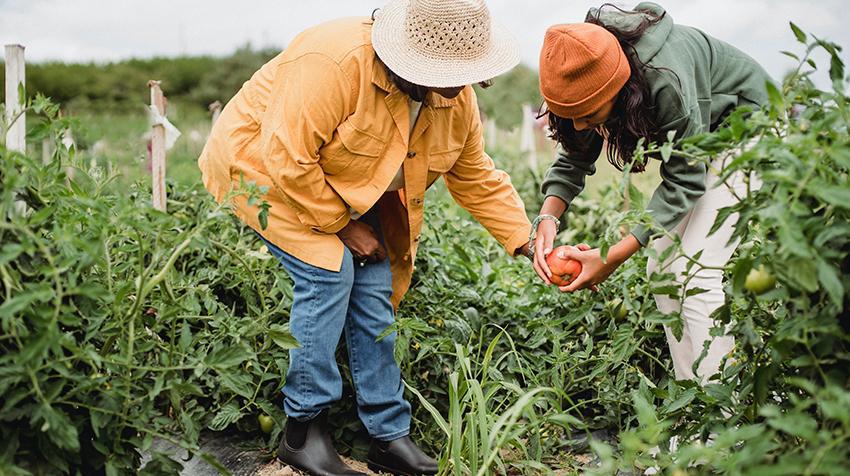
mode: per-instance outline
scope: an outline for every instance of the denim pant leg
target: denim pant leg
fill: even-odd
[[[342,382],[335,355],[345,322],[354,278],[353,257],[346,247],[340,272],[334,272],[310,265],[288,254],[264,239],[270,251],[282,264],[294,282],[294,294],[290,317],[290,331],[300,344],[299,348],[290,351],[290,363],[283,389],[285,414],[300,421],[310,419],[342,397]]]
[[[345,329],[351,371],[356,390],[359,416],[372,437],[386,441],[403,437],[409,433],[411,416],[410,404],[404,399],[404,388],[399,367],[394,357],[395,332],[378,341],[378,336],[394,323],[394,312],[390,299],[392,292],[392,276],[388,258],[381,262],[354,267],[354,279]],[[376,215],[371,212],[360,219],[374,227],[380,236],[380,227]]]

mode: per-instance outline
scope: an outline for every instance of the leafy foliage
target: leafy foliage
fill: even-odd
[[[599,293],[562,294],[541,285],[525,261],[506,258],[503,250],[438,188],[431,192],[413,286],[390,330],[398,332],[396,353],[414,405],[414,436],[440,455],[442,474],[543,474],[560,469],[606,474],[655,468],[673,474],[844,474],[850,455],[850,300],[847,293],[850,268],[850,133],[843,67],[836,46],[794,30],[805,46],[799,69],[771,91],[771,107],[765,111],[737,111],[728,118],[728,127],[691,139],[675,151],[671,144],[650,144],[640,153],[665,155],[678,153],[699,161],[744,146],[744,151],[724,172],[758,173],[765,184],[719,215],[739,214],[736,233],[743,243],[725,270],[727,301],[715,317],[737,337],[737,347],[715,380],[705,386],[673,380],[662,325],[681,326],[678,316],[659,313],[652,294],[679,292],[668,275],[646,275],[646,256],[635,256],[606,282]],[[285,326],[292,293],[290,281],[253,236],[199,190],[170,187],[168,215],[151,210],[147,186],[119,187],[104,169],[84,167],[71,151],[60,147],[47,165],[0,149],[0,330],[0,473],[136,473],[154,437],[170,440],[201,458],[198,439],[202,431],[242,431],[259,439],[256,412],[273,416],[277,426],[260,445],[275,446],[282,420],[279,391],[293,339]],[[597,200],[576,199],[563,241],[606,245],[619,237],[621,226],[647,221],[640,208],[623,212],[623,196],[636,206],[644,199],[627,173],[618,187],[604,189]],[[342,451],[362,456],[366,440],[349,397],[332,409]],[[58,107],[36,95],[26,105],[43,118],[32,124],[31,138],[53,137],[74,123],[58,117]],[[511,173],[530,211],[539,206],[538,177],[517,158],[495,156]],[[808,54],[819,47],[832,54],[833,91],[818,91],[810,81]],[[777,288],[756,296],[743,287],[752,268],[763,267],[777,277]],[[181,463],[155,453],[142,474],[176,474]],[[591,449],[597,461],[589,466],[580,456]],[[248,183],[242,191],[256,198],[262,192]],[[64,173],[68,165],[77,169],[73,181]]]
[[[0,212],[5,219],[0,225],[0,390],[0,472],[48,474],[105,472],[109,474],[134,473],[154,437],[164,438],[197,454],[199,433],[206,427],[216,431],[235,424],[243,429],[256,429],[256,418],[242,418],[261,410],[281,422],[283,415],[276,402],[280,378],[287,366],[287,350],[295,344],[282,320],[291,297],[291,284],[277,272],[277,264],[269,255],[258,252],[255,237],[234,224],[229,214],[196,191],[169,190],[169,214],[158,213],[149,206],[149,192],[145,187],[122,192],[109,186],[112,178],[98,168],[87,170],[73,159],[73,150],[59,148],[53,162],[44,164],[2,149]],[[47,112],[36,134],[57,134],[69,124],[56,118],[58,111],[37,97],[30,105],[30,112]],[[161,455],[154,458],[151,468],[174,469]],[[73,181],[65,175],[66,164],[76,167]]]

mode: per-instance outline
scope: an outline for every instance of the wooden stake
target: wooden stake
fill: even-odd
[[[61,140],[62,145],[70,157],[70,151],[73,147],[75,160],[71,162],[70,160],[65,168],[66,175],[68,182],[73,181],[75,174],[75,163],[80,163],[78,156],[79,152],[77,149],[74,137],[70,128],[63,130]]]
[[[165,164],[166,156],[165,131],[165,127],[160,124],[155,124],[152,128],[151,144],[152,176],[152,202],[155,209],[166,212]],[[160,81],[151,80],[148,84],[151,92],[151,105],[154,106],[161,116],[165,116],[165,100],[160,85]]]
[[[521,135],[521,146],[520,144],[521,153],[527,157],[530,169],[536,170],[538,165],[537,161],[536,146],[536,140],[534,132],[534,115],[532,108],[529,104],[523,104],[522,108],[523,116]]]
[[[14,121],[9,127],[6,136],[6,149],[26,153],[26,120],[21,103],[23,99],[19,93],[19,87],[25,86],[25,64],[24,47],[16,44],[5,45],[5,79],[6,117],[7,123]]]
[[[221,113],[222,105],[220,101],[215,101],[209,105],[209,109],[211,113],[211,125],[214,126],[218,119]]]
[[[48,164],[52,161],[53,151],[53,143],[51,137],[45,137],[42,141],[42,154],[43,164]]]
[[[485,131],[485,141],[487,146],[492,149],[498,142],[497,131],[497,127],[494,119],[488,118],[484,121]]]

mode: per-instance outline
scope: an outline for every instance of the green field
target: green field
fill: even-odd
[[[750,114],[734,112],[723,129],[685,141],[675,153],[706,162],[722,151],[752,144],[725,172],[759,173],[765,186],[749,192],[734,209],[741,246],[724,269],[726,301],[714,318],[736,338],[736,347],[715,378],[705,385],[673,379],[663,325],[681,331],[681,318],[658,311],[653,295],[684,293],[669,273],[646,276],[647,249],[630,259],[594,292],[564,294],[541,283],[524,258],[513,259],[437,185],[430,193],[412,287],[397,313],[397,357],[413,408],[413,437],[440,460],[440,475],[645,474],[825,475],[844,475],[850,456],[850,116],[848,85],[835,45],[815,40],[800,47],[832,53],[833,90],[818,90],[809,79],[806,58],[780,89],[770,89],[770,108]],[[144,110],[78,109],[59,117],[59,107],[33,96],[28,103],[31,149],[24,155],[0,148],[0,353],[0,475],[107,474],[175,475],[198,458],[219,465],[205,443],[230,437],[263,461],[272,461],[285,420],[279,391],[295,341],[288,328],[293,283],[253,233],[238,223],[225,205],[216,205],[200,185],[195,162],[209,128],[204,108],[174,100],[169,116],[184,134],[167,158],[170,190],[167,214],[152,209],[146,164]],[[645,202],[658,180],[657,170],[634,178],[630,210],[624,210],[619,173],[600,160],[600,171],[571,207],[562,240],[604,247],[619,239],[621,227],[646,223]],[[488,148],[500,167],[506,168],[532,216],[541,202],[539,187],[546,160],[534,171],[518,150],[517,132],[505,132]],[[345,376],[342,400],[330,410],[337,449],[355,460],[363,460],[370,439],[357,417],[352,386]],[[55,143],[70,124],[80,147],[76,156],[62,149],[45,165],[39,149],[43,139]],[[747,279],[757,269],[776,280],[768,289],[757,289]],[[190,462],[161,450],[163,441],[183,449],[193,458]],[[268,434],[257,423],[262,414],[275,421]],[[255,185],[236,192],[262,201]],[[341,370],[348,376],[344,347],[339,347]],[[652,144],[649,153],[667,153]]]

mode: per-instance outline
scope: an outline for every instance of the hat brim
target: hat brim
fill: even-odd
[[[482,55],[475,59],[451,58],[448,52],[442,59],[425,55],[416,51],[408,45],[405,22],[409,0],[394,0],[383,7],[377,14],[372,30],[372,44],[379,58],[396,74],[402,78],[415,84],[427,87],[440,88],[460,87],[488,80],[507,72],[520,62],[519,46],[512,34],[503,26],[491,20],[491,36],[488,48]]]

